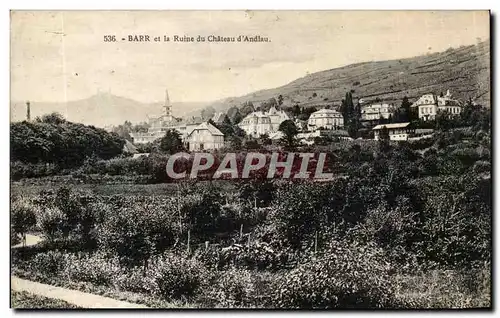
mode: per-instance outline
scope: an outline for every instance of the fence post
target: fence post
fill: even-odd
[[[181,212],[180,201],[181,199],[179,185],[177,185],[177,206],[179,217],[179,230],[182,235],[182,219]]]
[[[205,250],[208,250],[209,245],[209,241],[205,241]]]
[[[243,224],[241,224],[240,229],[240,240],[244,239],[243,238]]]
[[[318,235],[317,231],[316,230],[315,235],[314,250],[315,255],[317,252]]]
[[[189,255],[190,251],[190,230],[188,230],[187,245],[187,252]]]

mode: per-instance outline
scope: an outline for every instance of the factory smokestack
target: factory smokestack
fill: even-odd
[[[26,117],[27,121],[30,121],[31,114],[30,113],[30,103],[28,100],[26,103],[27,110],[26,113]]]

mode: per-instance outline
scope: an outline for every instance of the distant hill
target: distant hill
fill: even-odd
[[[107,125],[115,125],[122,124],[126,120],[136,123],[147,120],[147,115],[156,115],[161,113],[162,109],[162,103],[144,103],[107,93],[100,93],[86,99],[73,101],[66,103],[39,103],[35,101],[31,101],[31,118],[53,112],[57,112],[65,116],[71,121],[103,127]],[[173,111],[175,116],[184,116],[197,111],[204,107],[208,103],[179,103],[173,102]],[[26,106],[25,101],[13,101],[11,104],[11,121],[19,121],[26,119]]]
[[[398,60],[380,61],[353,64],[342,67],[314,73],[298,79],[286,85],[276,88],[258,91],[244,96],[224,99],[209,105],[218,110],[225,110],[233,106],[240,107],[243,102],[252,101],[256,107],[262,102],[281,94],[284,98],[284,106],[290,106],[297,103],[302,106],[338,105],[347,91],[354,90],[354,97],[363,98],[369,102],[378,99],[389,102],[395,102],[400,103],[405,94],[412,102],[424,93],[433,92],[437,94],[444,93],[449,88],[454,97],[465,100],[470,98],[488,107],[490,106],[490,47],[489,40],[474,45],[451,49],[442,52]]]
[[[338,68],[317,72],[295,80],[288,84],[277,88],[262,90],[239,97],[232,97],[210,103],[173,103],[174,115],[188,117],[198,115],[203,107],[210,106],[219,111],[224,111],[233,106],[240,107],[243,102],[252,101],[256,107],[263,101],[283,95],[285,107],[297,104],[304,106],[339,105],[346,92],[354,89],[354,97],[363,98],[369,102],[378,99],[388,102],[400,103],[403,96],[408,96],[412,102],[424,93],[433,92],[438,94],[449,89],[454,96],[464,100],[471,98],[483,105],[490,107],[490,45],[488,40],[475,45],[466,46],[431,54],[398,60],[380,61],[353,64]],[[55,111],[65,115],[71,121],[100,126],[121,124],[126,120],[136,123],[147,120],[147,115],[159,114],[162,110],[161,103],[144,103],[107,93],[100,93],[83,100],[71,101],[67,103],[39,103],[32,101],[31,112],[32,118]],[[26,106],[24,101],[12,101],[11,106],[11,121],[25,120]]]

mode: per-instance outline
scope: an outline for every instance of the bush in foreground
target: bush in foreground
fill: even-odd
[[[255,288],[252,273],[247,270],[240,270],[232,268],[218,273],[214,281],[200,296],[199,300],[204,306],[209,307],[231,308],[238,307],[250,307],[253,303],[253,299],[255,295]]]
[[[325,254],[310,262],[302,265],[283,275],[276,283],[273,307],[282,308],[378,308],[394,306],[393,302],[394,294],[389,281],[390,266],[385,260],[381,250],[371,246],[361,246],[333,241]]]
[[[166,299],[174,299],[189,298],[196,295],[197,292],[201,290],[201,288],[207,284],[208,274],[203,264],[193,259],[189,259],[173,254],[168,253],[159,259],[154,266],[157,270],[155,280],[157,291],[159,295]]]

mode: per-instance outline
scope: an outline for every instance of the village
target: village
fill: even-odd
[[[354,111],[358,113],[357,123],[360,128],[368,133],[361,137],[352,137],[348,131],[345,115],[342,110],[342,106],[319,106],[312,109],[321,108],[310,113],[305,120],[299,118],[290,109],[274,103],[266,110],[261,107],[255,107],[250,103],[253,110],[238,122],[231,121],[226,112],[216,112],[209,118],[198,117],[182,118],[173,116],[173,109],[168,90],[166,90],[162,114],[154,116],[149,116],[147,131],[129,133],[135,145],[151,143],[165,136],[167,131],[172,130],[178,132],[186,148],[191,151],[213,150],[231,147],[228,137],[217,127],[224,124],[236,126],[250,139],[266,139],[273,143],[282,139],[284,135],[279,126],[286,121],[292,121],[297,130],[296,139],[301,145],[311,145],[320,140],[330,140],[379,139],[382,130],[387,130],[388,139],[392,141],[408,141],[431,137],[433,133],[433,128],[414,127],[409,120],[410,113],[422,122],[429,122],[435,120],[438,114],[443,113],[450,117],[459,116],[464,106],[463,102],[454,98],[450,90],[439,95],[432,93],[425,94],[409,105],[406,116],[399,116],[406,120],[395,120],[402,109],[394,103],[386,103],[381,101],[371,102],[365,102],[363,98],[358,99]]]

